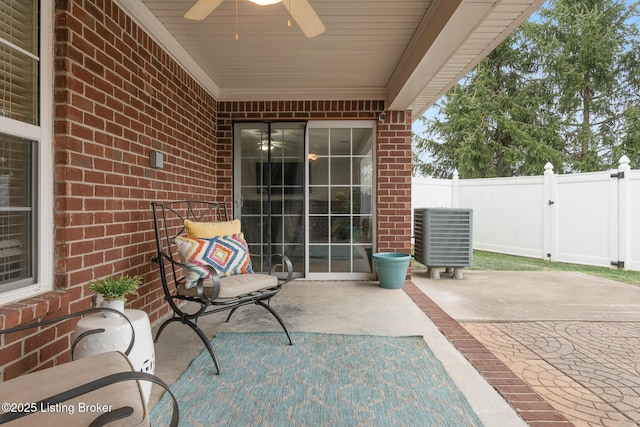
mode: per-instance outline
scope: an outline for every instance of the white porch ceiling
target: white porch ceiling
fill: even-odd
[[[385,99],[388,110],[412,110],[415,120],[536,10],[545,0],[308,0],[326,26],[326,32],[309,40],[294,23],[290,29],[287,25],[288,12],[282,4],[259,6],[246,0],[237,0],[239,40],[235,40],[236,0],[226,0],[204,21],[188,21],[182,16],[196,0],[116,0],[119,5],[220,101]]]

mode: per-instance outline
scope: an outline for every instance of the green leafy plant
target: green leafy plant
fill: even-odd
[[[137,291],[142,282],[142,278],[139,276],[130,276],[122,275],[116,278],[110,277],[95,280],[89,283],[89,290],[101,294],[106,298],[122,298],[126,295],[131,294],[138,295]]]

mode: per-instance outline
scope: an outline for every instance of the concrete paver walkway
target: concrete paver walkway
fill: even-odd
[[[637,369],[640,358],[637,350],[640,331],[636,322],[537,322],[462,324],[466,329],[488,348],[520,377],[577,426],[635,426],[640,420],[640,376]]]
[[[425,272],[414,272],[412,279],[414,284],[488,349],[521,379],[576,426],[629,426],[640,425],[640,322],[640,288],[579,273],[565,272],[508,272],[466,271],[464,280],[459,281],[445,278],[438,280],[428,279]]]

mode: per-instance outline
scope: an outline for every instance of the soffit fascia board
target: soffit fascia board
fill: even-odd
[[[276,88],[272,89],[262,88],[258,91],[251,89],[230,89],[220,88],[218,101],[287,101],[291,100],[302,101],[309,101],[318,100],[322,101],[333,100],[385,100],[387,96],[386,88],[371,88],[348,89],[342,88],[294,88],[288,89]]]
[[[432,101],[419,106],[417,110],[414,108],[413,114],[414,120],[421,116],[438,100],[443,96],[458,82],[466,75],[477,66],[479,62],[495,49],[510,35],[548,0],[534,0],[524,13],[523,13],[496,38],[484,49],[480,55],[451,80],[450,84],[442,88],[438,94],[433,97]]]
[[[442,0],[432,7],[421,23],[417,34],[400,61],[389,82],[387,104],[389,110],[402,110],[413,109],[414,100],[430,81],[484,20],[486,16],[496,5],[496,1],[458,1]]]
[[[175,60],[190,75],[206,90],[217,100],[219,96],[220,88],[166,28],[145,5],[141,1],[121,0],[114,0],[117,6],[121,9]]]

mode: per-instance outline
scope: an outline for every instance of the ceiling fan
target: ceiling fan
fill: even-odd
[[[268,5],[282,2],[301,29],[308,38],[316,37],[325,31],[325,27],[316,13],[307,0],[248,0],[259,5]],[[224,0],[198,0],[184,15],[185,19],[198,20],[203,20],[217,8]]]

